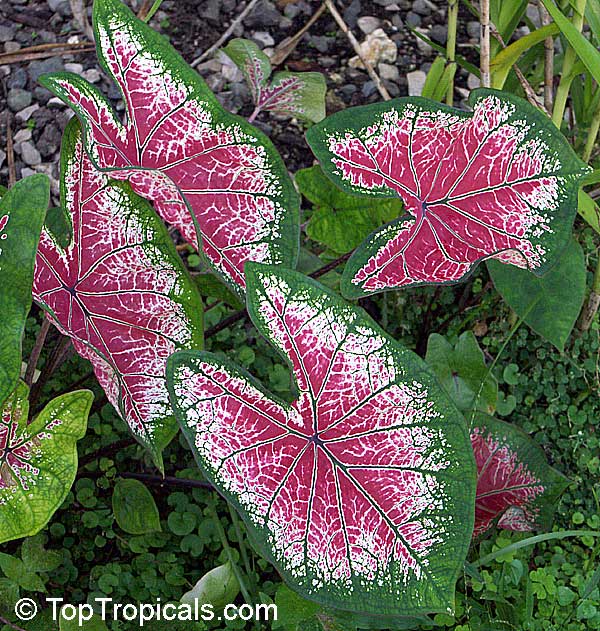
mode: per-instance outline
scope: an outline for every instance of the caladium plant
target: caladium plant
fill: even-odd
[[[326,84],[323,75],[318,72],[302,72],[298,73],[284,71],[276,72],[270,80],[272,69],[269,57],[253,42],[245,39],[238,38],[232,40],[223,50],[242,72],[250,89],[255,108],[249,120],[253,120],[262,110],[292,116],[313,122],[321,121],[325,116],[325,106]]]
[[[93,400],[93,394],[88,391],[72,392],[52,400],[32,422],[28,424],[28,387],[20,382],[1,408],[0,427],[0,543],[19,538],[33,535],[41,530],[64,501],[75,478],[77,467],[77,455],[76,442],[85,435],[88,414]]]
[[[480,260],[491,258],[525,268],[542,276],[556,261],[568,241],[577,206],[578,182],[587,170],[562,135],[545,115],[522,99],[493,90],[481,89],[471,92],[472,114],[421,98],[407,98],[346,110],[332,115],[307,131],[307,139],[325,172],[342,190],[375,198],[401,196],[408,214],[373,232],[354,253],[343,272],[342,293],[351,298],[415,284],[457,282],[466,276]]]
[[[96,169],[84,151],[78,122],[74,117],[65,131],[61,155],[61,201],[72,227],[73,238],[65,249],[49,230],[42,232],[36,264],[33,290],[35,299],[47,312],[52,322],[66,335],[70,336],[78,353],[92,362],[95,373],[108,398],[128,424],[136,439],[149,449],[158,467],[162,468],[161,451],[174,435],[176,426],[169,403],[164,374],[167,356],[179,348],[202,348],[202,302],[178,254],[165,226],[146,201],[134,194],[127,183],[109,181],[107,176]]]
[[[208,352],[179,352],[168,360],[167,377],[174,411],[205,475],[240,511],[253,538],[291,586],[311,599],[337,608],[386,615],[408,615],[452,610],[455,583],[465,557],[472,530],[475,470],[465,422],[421,359],[391,339],[360,310],[350,306],[330,290],[299,273],[272,266],[246,264],[248,312],[259,330],[290,363],[299,394],[291,406],[275,398],[250,376],[230,362]]]
[[[95,0],[93,12],[95,37],[100,64],[119,86],[125,101],[127,118],[124,124],[119,120],[105,97],[95,88],[77,75],[66,73],[47,75],[40,81],[73,108],[83,124],[87,150],[98,168],[109,172],[112,178],[129,180],[136,193],[152,201],[162,218],[178,229],[191,245],[200,246],[210,265],[241,294],[244,286],[243,265],[248,260],[294,266],[297,257],[299,228],[298,215],[299,200],[284,164],[268,138],[241,118],[226,112],[196,72],[191,69],[165,39],[132,14],[119,0]]]
[[[16,386],[21,370],[21,344],[26,318],[31,306],[31,292],[36,251],[50,196],[50,183],[46,175],[38,174],[21,180],[3,196],[0,202],[0,389],[0,406]]]
[[[495,525],[500,528],[516,531],[527,531],[549,528],[557,500],[569,483],[565,477],[548,465],[544,452],[531,438],[516,426],[479,413],[475,418],[471,432],[471,440],[478,471],[477,492],[476,497],[474,538],[482,535]]]

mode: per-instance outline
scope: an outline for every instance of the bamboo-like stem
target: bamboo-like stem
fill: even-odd
[[[600,128],[600,104],[596,110],[593,116],[588,133],[586,140],[586,144],[583,153],[582,157],[585,162],[589,162],[594,147],[597,139]]]
[[[572,46],[568,45],[564,55],[560,81],[557,90],[553,108],[552,119],[555,125],[560,128],[563,119],[567,101],[574,76],[573,73],[573,68],[577,60],[577,56],[575,51]],[[572,24],[577,30],[581,32],[583,27],[585,9],[587,0],[576,0],[573,7],[574,11],[572,19]]]
[[[480,40],[480,59],[481,85],[486,88],[491,87],[490,72],[490,0],[481,0],[480,5],[480,27],[481,31]]]
[[[545,56],[544,57],[544,106],[547,111],[552,112],[553,94],[554,57],[554,37],[547,37],[544,41]],[[538,0],[538,9],[540,18],[541,26],[545,26],[551,23],[550,16],[542,1]]]
[[[448,36],[446,50],[446,55],[448,63],[454,63],[456,59],[456,49],[457,31],[459,4],[459,0],[448,0]],[[452,78],[448,87],[448,90],[446,94],[446,104],[453,106],[454,88],[454,78]]]

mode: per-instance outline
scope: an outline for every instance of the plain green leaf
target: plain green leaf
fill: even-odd
[[[59,552],[47,550],[43,547],[43,535],[39,534],[32,537],[25,538],[22,544],[21,551],[21,557],[27,568],[36,572],[51,572],[60,566],[62,560],[62,556]]]
[[[200,605],[205,604],[211,604],[216,609],[222,609],[225,605],[234,601],[239,592],[239,584],[232,567],[231,563],[228,562],[211,570],[202,577],[191,590],[182,596],[181,603],[188,604],[193,604],[197,599]]]
[[[82,625],[80,627],[77,615],[73,620],[67,620],[62,614],[62,609],[61,611],[61,615],[59,619],[59,631],[108,631],[108,628],[105,623],[99,615],[93,614],[89,620],[84,620]],[[87,617],[87,611],[83,614]]]
[[[562,254],[557,264],[541,278],[528,271],[492,260],[487,261],[488,270],[497,290],[510,307],[536,332],[562,351],[578,317],[584,298],[586,286],[586,270],[583,252],[580,245],[573,239]]]
[[[321,610],[321,606],[314,602],[306,600],[283,584],[277,590],[275,598],[275,603],[277,606],[277,620],[272,624],[272,628],[275,629],[292,625],[305,621],[312,617]]]
[[[4,553],[0,553],[0,568],[7,578],[19,585],[23,589],[27,591],[32,591],[45,592],[45,586],[39,575],[26,566],[24,562],[16,557]]]
[[[138,535],[160,531],[161,529],[159,512],[152,495],[141,481],[130,479],[120,479],[116,482],[112,497],[112,506],[116,521],[120,528],[129,534]]]
[[[454,347],[441,335],[434,333],[429,336],[426,354],[426,361],[434,371],[441,384],[460,410],[466,413],[472,410],[478,395],[477,408],[491,414],[495,410],[498,396],[498,386],[496,380],[492,374],[488,374],[488,368],[485,363],[484,356],[472,331],[466,331],[459,337]]]

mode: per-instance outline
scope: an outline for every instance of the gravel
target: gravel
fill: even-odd
[[[32,101],[32,95],[29,91],[19,88],[14,88],[8,91],[7,102],[9,108],[14,112],[18,112],[28,107]]]
[[[20,149],[21,157],[24,163],[30,166],[35,166],[41,164],[42,161],[40,152],[38,150],[31,141],[27,141],[15,146],[15,150]]]

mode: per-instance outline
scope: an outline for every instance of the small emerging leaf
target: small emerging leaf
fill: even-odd
[[[181,603],[188,604],[193,604],[197,600],[199,605],[210,604],[216,609],[221,609],[227,604],[233,602],[240,590],[239,584],[231,565],[232,564],[228,562],[209,571],[201,578],[191,590],[182,596]]]
[[[211,353],[180,352],[170,357],[167,370],[170,396],[180,424],[207,479],[238,508],[254,541],[266,557],[273,562],[288,584],[303,596],[334,608],[396,616],[447,610],[453,606],[455,585],[471,537],[475,470],[464,420],[422,360],[385,334],[364,312],[351,306],[316,281],[276,266],[246,265],[249,312],[258,329],[290,363],[300,396],[292,404],[282,403],[233,363]]]
[[[256,109],[255,114],[259,111],[267,110],[300,118],[317,123],[325,117],[325,104],[326,84],[322,74],[317,72],[305,72],[301,73],[285,72],[275,72],[270,82],[271,66],[269,59],[254,42],[238,38],[232,40],[223,50],[242,72],[249,86]]]
[[[121,529],[130,534],[140,535],[161,530],[159,511],[152,495],[142,482],[134,479],[120,479],[116,482],[112,497],[112,507],[116,522]]]
[[[516,531],[529,531],[548,528],[551,523],[558,499],[568,485],[568,480],[548,465],[543,451],[530,437],[517,427],[483,414],[478,414],[470,434],[478,470],[474,537],[484,534],[493,526]]]
[[[346,191],[376,198],[401,197],[409,214],[375,231],[354,253],[345,267],[341,291],[350,299],[385,290],[417,284],[458,282],[468,275],[479,261],[490,258],[522,267],[542,275],[551,268],[568,242],[577,205],[578,182],[589,168],[580,161],[562,134],[543,113],[520,98],[489,89],[479,89],[471,92],[472,114],[421,98],[402,99],[340,111],[308,130],[307,139],[327,175]]]
[[[15,391],[4,404],[0,426],[0,543],[36,534],[43,528],[64,500],[74,480],[77,469],[77,455],[76,442],[85,435],[87,418],[93,399],[92,393],[87,391],[72,392],[52,400],[32,423],[28,424],[28,388],[20,382]]]
[[[577,240],[573,239],[563,252],[557,264],[543,276],[539,277],[526,270],[518,269],[512,266],[502,265],[494,261],[488,261],[487,267],[496,289],[507,303],[534,331],[553,344],[558,350],[562,351],[579,315],[586,291],[586,268],[584,254]]]
[[[460,410],[464,413],[471,412],[476,402],[477,408],[489,414],[493,413],[496,407],[498,395],[498,387],[496,379],[488,372],[483,353],[472,331],[465,331],[458,339],[454,347],[441,335],[435,333],[429,336],[426,355],[426,360],[436,374],[441,384]]]
[[[34,277],[34,298],[61,332],[71,337],[78,354],[92,362],[95,373],[109,400],[128,424],[136,439],[150,451],[158,468],[162,468],[162,450],[176,432],[164,377],[165,358],[179,348],[202,348],[202,301],[178,254],[165,226],[146,201],[134,194],[128,184],[116,181],[109,183],[107,176],[96,169],[84,151],[77,119],[73,119],[65,131],[61,153],[61,201],[71,223],[73,238],[67,248],[63,248],[52,233],[44,231],[40,242]]]
[[[0,406],[16,386],[20,373],[22,360],[21,345],[26,318],[31,306],[31,292],[36,251],[50,196],[50,184],[47,176],[39,174],[31,176],[20,181],[0,199],[0,394]]]

